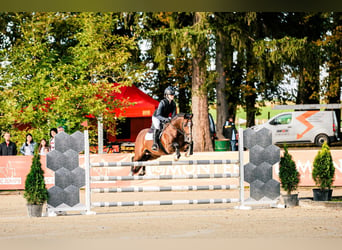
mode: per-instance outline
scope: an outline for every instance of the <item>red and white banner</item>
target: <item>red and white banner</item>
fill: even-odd
[[[32,156],[0,156],[0,190],[23,190],[25,186],[25,182],[26,176],[29,172],[32,161]],[[239,173],[239,168],[237,164],[211,165],[210,166],[202,165],[197,166],[193,165],[155,166],[147,167],[147,174],[156,175],[160,174],[165,175],[203,174],[222,173]],[[312,172],[314,158],[317,154],[318,150],[288,150],[292,156],[300,173],[301,177],[300,186],[315,186],[311,176]],[[182,157],[181,160],[218,159],[237,159],[239,153],[235,152],[205,152],[201,153],[196,153],[192,156],[188,158]],[[130,167],[101,167],[101,168],[91,168],[91,176],[128,176],[130,172]],[[122,161],[124,162],[131,161],[132,154],[92,154],[89,162],[111,162]],[[335,168],[335,180],[332,186],[342,186],[342,150],[331,150]],[[54,172],[46,167],[46,156],[41,156],[42,167],[45,173],[45,181],[48,188],[54,185]],[[191,185],[206,185],[213,180],[197,179],[190,180],[171,180],[174,185],[184,185],[191,182]],[[103,187],[124,185],[125,186],[132,185],[131,181],[119,182],[93,183],[91,187]],[[135,181],[134,185],[157,185],[160,181],[156,180],[154,181]],[[237,184],[236,180],[227,182],[227,179],[215,180],[215,184]],[[276,164],[273,168],[274,179],[279,180],[278,174],[279,172],[279,164]],[[80,155],[80,167],[84,167],[84,155]],[[172,160],[172,156],[164,156],[158,160]],[[249,155],[247,150],[244,160],[247,164]]]

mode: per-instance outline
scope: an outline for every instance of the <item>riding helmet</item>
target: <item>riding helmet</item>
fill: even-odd
[[[168,86],[165,90],[164,92],[164,96],[169,95],[175,95],[175,91],[173,87],[172,86]]]

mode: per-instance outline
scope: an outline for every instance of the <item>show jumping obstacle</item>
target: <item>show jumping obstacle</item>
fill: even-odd
[[[239,160],[200,160],[178,161],[151,161],[129,162],[110,162],[90,163],[88,136],[88,131],[85,131],[85,155],[86,189],[86,212],[91,215],[91,207],[107,207],[130,206],[161,205],[192,204],[211,204],[240,202],[240,209],[248,208],[243,205],[244,199],[243,156],[243,141],[239,140]],[[90,177],[90,168],[101,167],[120,167],[153,166],[191,165],[212,165],[215,164],[239,164],[239,174],[232,173],[212,174],[169,175],[135,176],[102,176]],[[211,199],[189,200],[132,201],[128,201],[122,202],[118,201],[114,202],[91,202],[91,193],[107,193],[130,192],[156,192],[179,191],[192,191],[215,190],[233,190],[231,189],[240,190],[239,199]],[[165,186],[161,187],[157,186],[130,187],[102,188],[90,188],[92,181],[124,181],[147,180],[158,180],[191,179],[214,179],[216,178],[240,178],[240,185],[218,185],[196,186]],[[240,132],[241,136],[243,132],[241,128]]]
[[[49,152],[47,156],[47,167],[55,172],[55,186],[49,189],[49,197],[47,209],[48,216],[53,216],[62,211],[83,211],[87,214],[95,214],[91,209],[95,207],[108,207],[131,206],[191,204],[240,203],[234,208],[243,209],[250,209],[245,204],[276,204],[280,195],[280,183],[273,179],[273,165],[280,161],[280,149],[272,144],[272,138],[269,130],[263,129],[259,131],[239,129],[239,144],[238,160],[200,160],[178,161],[157,161],[125,162],[90,162],[89,139],[88,131],[84,130],[84,135],[78,131],[70,136],[63,132],[56,135],[55,140],[56,150]],[[239,173],[192,174],[168,175],[124,176],[90,176],[90,168],[113,167],[152,166],[168,166],[191,165],[195,166],[206,165],[216,165],[219,164],[239,164]],[[213,198],[194,200],[126,201],[100,202],[91,202],[91,192],[107,193],[112,192],[153,192],[219,190],[230,190],[232,189],[239,190],[239,198],[233,198],[217,199]],[[239,185],[176,186],[147,186],[139,187],[91,188],[91,183],[97,182],[114,181],[164,180],[185,179],[217,179],[220,178],[239,178]],[[85,206],[79,202],[79,190],[85,185]],[[244,182],[250,183],[250,197],[245,201],[244,194]],[[84,169],[79,166],[78,154],[84,150],[85,156]],[[244,165],[244,147],[249,149],[249,162]]]

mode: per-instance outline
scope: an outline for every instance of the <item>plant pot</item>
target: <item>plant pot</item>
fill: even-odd
[[[291,207],[298,206],[299,204],[298,194],[292,194],[290,195],[282,195],[284,202],[285,206],[287,207]]]
[[[28,215],[31,217],[40,217],[42,216],[42,212],[43,204],[38,205],[28,204],[27,203]]]
[[[324,190],[318,189],[313,189],[313,200],[316,201],[330,201],[332,198],[332,191],[334,190],[330,189],[326,189]]]

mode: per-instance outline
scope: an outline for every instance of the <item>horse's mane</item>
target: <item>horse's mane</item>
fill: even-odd
[[[185,113],[179,113],[175,115],[172,119],[172,120],[175,119],[179,118],[180,117],[184,117]]]

